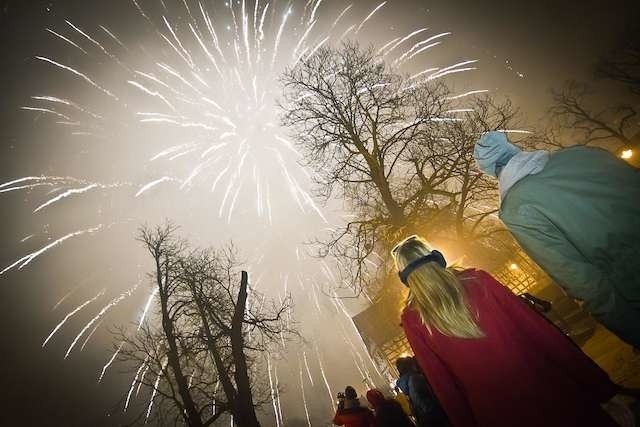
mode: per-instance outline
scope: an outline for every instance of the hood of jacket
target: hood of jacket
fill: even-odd
[[[500,200],[503,200],[507,193],[517,182],[530,175],[535,175],[543,170],[549,159],[549,152],[540,150],[531,152],[519,152],[513,156],[499,174],[499,182]]]

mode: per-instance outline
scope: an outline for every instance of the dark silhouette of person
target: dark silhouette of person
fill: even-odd
[[[361,405],[356,392],[352,386],[346,386],[344,394],[344,400],[340,403],[333,420],[333,424],[340,426],[351,427],[375,427],[375,421],[373,413],[371,410]]]
[[[424,426],[429,427],[444,426],[448,425],[447,417],[445,413],[433,392],[426,378],[419,368],[413,356],[396,359],[396,366],[400,375],[396,385],[409,399],[412,412],[416,420],[416,424],[420,427]]]
[[[377,389],[372,389],[367,392],[366,397],[371,406],[373,407],[376,427],[416,427],[404,411],[399,403],[394,399],[385,397],[381,391]]]

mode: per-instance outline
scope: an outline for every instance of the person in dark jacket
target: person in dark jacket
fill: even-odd
[[[396,383],[397,387],[409,398],[412,413],[419,427],[435,427],[448,425],[446,414],[440,405],[423,373],[420,370],[416,361],[413,357],[404,357],[396,360],[396,367],[400,375]]]
[[[334,417],[333,422],[334,425],[349,427],[375,427],[375,421],[374,416],[371,410],[361,405],[356,392],[354,388],[350,386],[346,386],[344,394],[344,401],[339,406]]]
[[[376,389],[372,389],[367,392],[366,397],[368,401],[374,410],[375,422],[376,427],[416,427],[396,400],[390,398],[386,398],[380,390]]]
[[[488,132],[481,136],[475,147],[474,156],[480,170],[498,179],[500,194],[500,218],[529,256],[548,273],[550,277],[572,297],[584,301],[584,307],[605,326],[622,339],[636,348],[640,348],[640,275],[636,272],[640,255],[640,170],[634,168],[605,150],[582,146],[571,147],[550,153],[546,151],[525,152],[511,144],[502,132]]]

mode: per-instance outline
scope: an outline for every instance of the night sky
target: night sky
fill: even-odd
[[[595,62],[621,43],[640,20],[640,1],[478,1],[474,0],[418,1],[391,0],[365,36],[377,44],[425,26],[433,33],[448,31],[453,33],[434,54],[439,61],[451,62],[478,58],[478,70],[454,79],[458,91],[474,88],[490,89],[494,93],[507,96],[522,110],[527,124],[534,125],[540,120],[551,102],[549,89],[560,87],[566,79],[591,80]],[[99,371],[112,352],[107,323],[102,334],[82,352],[63,361],[64,350],[77,328],[42,349],[42,341],[64,313],[51,308],[70,288],[90,279],[93,290],[117,282],[125,282],[145,271],[139,269],[140,253],[134,249],[120,247],[125,231],[119,231],[91,244],[91,251],[85,251],[87,241],[77,242],[51,256],[43,257],[27,269],[0,276],[0,334],[2,341],[0,352],[0,425],[84,425],[120,425],[122,417],[110,415],[121,411],[121,399],[131,381],[129,376],[117,375],[123,367],[114,366],[102,384],[96,384]],[[79,147],[64,143],[65,135],[62,130],[45,133],[37,116],[18,109],[29,103],[29,97],[48,88],[64,88],[68,83],[32,58],[37,55],[50,54],[68,60],[72,55],[45,32],[45,28],[62,28],[65,18],[89,28],[108,22],[130,39],[135,37],[138,19],[127,0],[96,1],[0,0],[0,152],[0,182],[23,176],[52,171],[59,173],[61,164],[49,159],[58,149],[72,158]],[[43,222],[30,217],[33,204],[24,193],[0,194],[0,268],[10,264],[25,253],[20,240],[30,228],[40,227]],[[272,229],[246,221],[241,224],[243,231],[274,236],[286,232],[291,225],[277,225]],[[83,208],[75,206],[73,211],[54,211],[52,221],[73,221]],[[601,102],[615,102],[617,89],[601,82]],[[319,11],[320,17],[344,7],[343,2],[327,1],[330,6]],[[380,2],[355,1],[356,8],[364,13]],[[328,349],[328,360],[339,360],[341,348]],[[426,55],[415,67],[417,71],[429,65],[432,57]],[[150,222],[169,215],[171,211],[160,211],[151,216]],[[207,219],[189,216],[195,224],[202,224]],[[110,156],[110,149],[102,147],[105,156]],[[121,310],[136,309],[133,303]]]

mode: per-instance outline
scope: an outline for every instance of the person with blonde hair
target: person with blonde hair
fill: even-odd
[[[538,427],[593,426],[604,427],[617,425],[601,406],[615,397],[619,389],[598,366],[555,328],[489,274],[480,270],[448,267],[443,255],[418,236],[411,236],[398,244],[392,251],[400,279],[409,289],[406,307],[402,314],[402,325],[419,365],[454,427],[480,426],[501,427]]]

